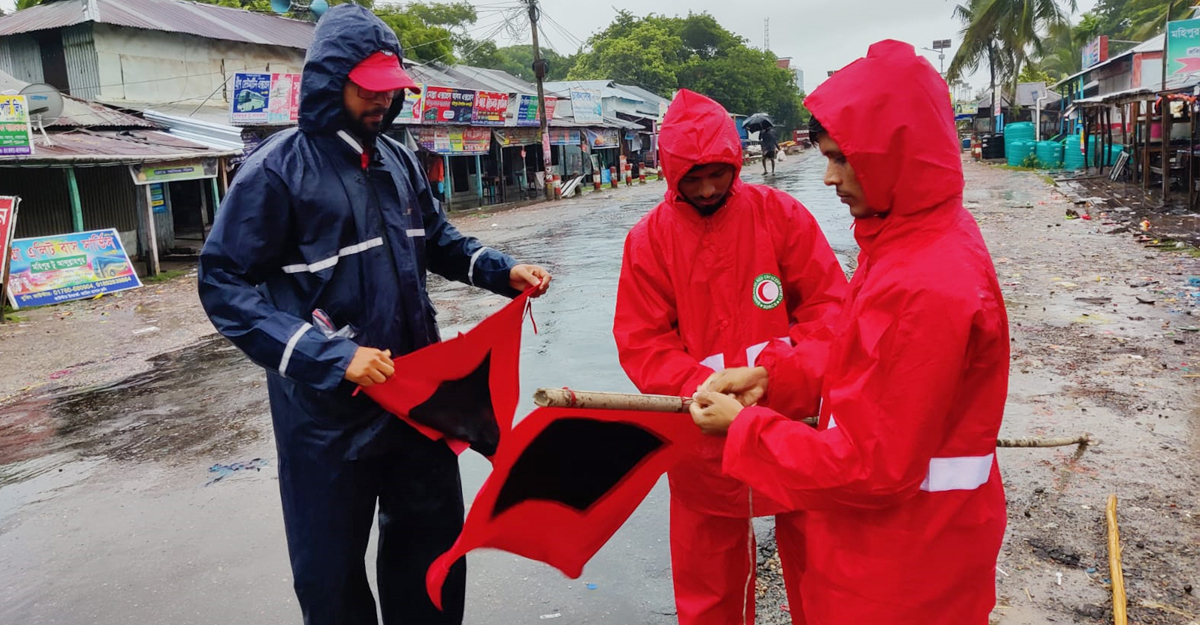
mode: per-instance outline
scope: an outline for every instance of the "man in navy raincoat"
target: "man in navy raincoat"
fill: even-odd
[[[354,389],[382,382],[395,373],[391,358],[439,341],[434,309],[426,291],[426,270],[511,297],[532,286],[543,293],[551,278],[542,268],[522,264],[461,234],[448,223],[413,152],[382,135],[401,109],[404,90],[417,88],[398,63],[403,53],[395,34],[368,10],[351,3],[332,8],[318,24],[303,72],[299,128],[275,134],[248,159],[229,191],[199,261],[200,298],[215,327],[266,370],[278,454],[281,497],[295,588],[307,624],[377,624],[375,601],[368,586],[364,558],[377,503],[380,532],[377,573],[383,623],[461,623],[465,588],[465,565],[451,572],[444,596],[445,613],[435,609],[424,591],[428,564],[453,545],[462,527],[464,509],[457,458],[444,442],[427,439]]]

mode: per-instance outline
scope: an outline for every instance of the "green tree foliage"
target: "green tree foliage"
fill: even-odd
[[[747,46],[745,40],[722,27],[711,15],[691,13],[685,17],[652,15],[642,18],[622,10],[608,28],[592,37],[568,73],[568,79],[606,79],[637,85],[669,98],[676,89],[687,88],[712,97],[732,112],[746,114],[763,111],[772,114],[785,130],[797,127],[807,120],[801,94],[790,72],[777,67],[775,55]]]
[[[1093,10],[1099,24],[1096,33],[1123,40],[1143,41],[1162,32],[1170,0],[1099,0]],[[1191,14],[1194,3],[1175,0],[1171,20],[1186,19]]]
[[[966,4],[957,6],[953,13],[963,24],[960,48],[951,63],[947,76],[951,82],[986,64],[993,92],[1002,78],[1008,78],[1014,91],[1022,71],[1031,58],[1041,57],[1048,52],[1046,41],[1049,35],[1069,27],[1067,15],[1077,10],[1075,0],[1068,0],[1061,7],[1057,0],[969,0]]]

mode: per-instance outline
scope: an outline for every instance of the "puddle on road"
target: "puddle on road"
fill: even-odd
[[[253,422],[267,413],[263,373],[224,339],[214,339],[151,359],[151,370],[112,384],[39,396],[4,407],[0,428],[0,488],[37,477],[83,458],[132,462],[176,460],[226,452],[257,439],[261,428]]]

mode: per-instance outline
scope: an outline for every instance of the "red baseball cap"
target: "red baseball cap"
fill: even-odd
[[[349,78],[352,82],[365,89],[378,92],[405,89],[420,92],[418,85],[404,70],[397,55],[389,51],[378,51],[370,56],[353,68],[349,74]]]

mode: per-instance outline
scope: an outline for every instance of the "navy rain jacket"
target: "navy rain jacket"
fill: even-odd
[[[445,217],[413,152],[381,134],[368,160],[345,122],[342,90],[351,69],[379,49],[402,55],[397,37],[363,8],[328,13],[318,29],[325,35],[309,49],[303,72],[299,127],[274,134],[247,159],[223,202],[198,264],[200,301],[217,329],[267,372],[276,437],[282,456],[295,443],[319,445],[349,460],[365,454],[395,420],[364,394],[351,397],[354,386],[342,379],[358,345],[391,350],[395,357],[439,341],[434,308],[426,292],[426,270],[511,297],[517,294],[507,283],[514,260],[458,232]],[[360,332],[354,339],[328,338],[311,324],[315,309],[324,310],[338,329],[350,324]],[[390,127],[403,102],[399,97],[383,124]]]

